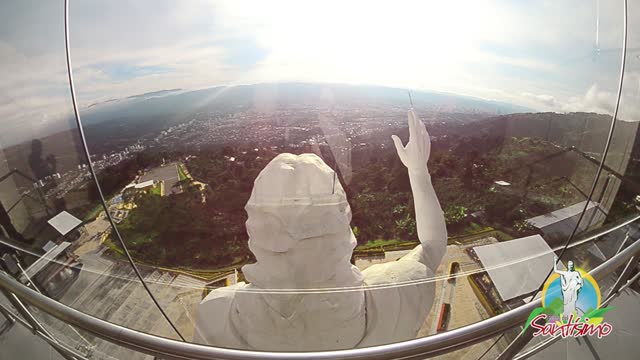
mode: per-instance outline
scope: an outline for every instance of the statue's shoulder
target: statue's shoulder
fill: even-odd
[[[196,323],[196,329],[193,337],[194,342],[215,345],[233,344],[237,342],[231,329],[231,325],[229,315],[231,311],[237,291],[244,289],[249,285],[243,282],[240,282],[231,286],[214,289],[201,301],[197,308]]]
[[[237,290],[241,290],[247,288],[248,284],[244,282],[237,282],[239,283],[226,287],[222,287],[214,289],[201,301],[201,304],[211,302],[225,302],[229,300],[234,298]]]
[[[214,289],[202,300],[198,306],[198,318],[203,314],[219,316],[226,316],[229,312],[230,309],[239,290],[243,290],[250,286],[250,285],[244,282],[240,282],[231,286],[218,288]]]
[[[425,253],[423,247],[420,244],[396,261],[373,265],[362,271],[366,285],[375,285],[422,279],[430,273],[434,273],[424,263]]]
[[[413,250],[397,261],[373,265],[363,271],[366,297],[367,325],[367,333],[358,347],[373,346],[388,342],[402,341],[415,338],[430,310],[434,300],[435,294],[434,272],[423,263],[423,251],[421,246]],[[372,290],[367,290],[368,286]]]

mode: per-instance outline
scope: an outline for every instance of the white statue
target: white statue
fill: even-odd
[[[563,318],[567,319],[571,313],[578,317],[576,305],[578,299],[578,295],[584,284],[583,279],[579,271],[575,270],[574,267],[573,261],[568,261],[567,264],[568,271],[559,271],[557,267],[558,258],[554,256],[554,272],[560,275],[561,281],[561,286],[563,301]]]
[[[447,235],[444,216],[433,188],[427,166],[431,141],[424,125],[411,109],[408,114],[410,135],[409,142],[405,148],[397,136],[393,138],[400,159],[408,169],[415,207],[417,231],[421,244],[398,261],[371,266],[362,272],[350,263],[352,252],[357,243],[350,226],[351,212],[345,193],[335,173],[316,154],[280,154],[269,163],[256,178],[250,199],[247,204],[249,245],[258,262],[243,266],[243,273],[250,284],[242,283],[212,291],[198,306],[194,341],[223,347],[261,350],[300,351],[342,349],[376,345],[415,338],[431,308],[435,294],[434,274],[446,250]]]

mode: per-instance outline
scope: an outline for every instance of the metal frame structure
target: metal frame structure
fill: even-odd
[[[105,211],[107,218],[131,265],[146,291],[164,318],[183,341],[179,341],[145,333],[111,323],[74,309],[33,290],[0,271],[0,290],[18,312],[19,316],[0,304],[0,311],[10,324],[18,323],[32,330],[34,334],[42,338],[67,359],[84,359],[85,357],[61,343],[38,322],[29,309],[28,303],[71,326],[77,327],[114,344],[165,359],[287,359],[291,360],[314,359],[418,359],[450,352],[487,340],[508,330],[521,326],[534,308],[541,306],[541,300],[534,300],[522,306],[482,321],[446,332],[423,338],[372,347],[333,351],[295,352],[261,352],[213,347],[185,342],[183,337],[164,311],[148,287],[132,259],[124,242],[109,212]],[[632,276],[640,258],[640,240],[635,239],[626,249],[620,250],[629,241],[627,237],[615,255],[590,272],[594,278],[601,279],[619,269],[623,268],[602,304],[607,304],[620,292],[639,279],[639,274]],[[594,194],[603,169],[608,169],[605,163],[615,129],[624,78],[627,49],[627,0],[623,0],[624,5],[623,22],[624,31],[620,75],[616,103],[607,139],[597,172],[579,220],[560,252],[560,259],[568,247],[593,240],[620,227],[620,225],[601,234],[572,244],[572,240],[576,233],[589,203]],[[86,158],[102,204],[107,209],[106,202],[91,161],[76,98],[71,61],[69,31],[69,0],[65,0],[64,23],[67,72],[75,118]],[[548,339],[521,352],[531,339],[528,335],[520,334],[502,354],[501,358],[528,358],[557,341],[558,337]]]
[[[240,350],[213,347],[179,341],[152,335],[110,323],[74,309],[38,293],[18,282],[5,273],[0,272],[0,287],[3,291],[44,311],[68,324],[75,326],[112,343],[140,352],[167,359],[223,359],[227,360],[256,359],[314,360],[327,359],[421,359],[457,350],[488,339],[507,330],[521,326],[526,320],[529,313],[535,308],[541,306],[541,299],[535,300],[527,304],[494,317],[440,334],[402,342],[372,347],[333,351],[297,352],[267,352]],[[601,279],[622,267],[631,268],[640,253],[640,240],[636,240],[625,249],[594,269],[590,273],[596,280]],[[624,279],[620,277],[617,282],[621,289],[628,284],[629,271],[623,271]],[[522,351],[524,344],[515,353]]]
[[[70,94],[76,122],[84,154],[88,163],[88,167],[97,189],[101,205],[103,206],[105,213],[112,230],[121,246],[123,251],[136,275],[152,301],[168,324],[182,341],[186,341],[175,325],[171,320],[155,297],[144,280],[137,266],[134,262],[126,245],[109,210],[92,162],[80,115],[79,108],[77,102],[71,62],[69,20],[69,0],[64,0],[64,21],[65,51],[66,63]]]

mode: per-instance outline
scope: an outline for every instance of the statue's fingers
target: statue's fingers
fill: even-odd
[[[399,157],[402,162],[402,163],[406,165],[406,152],[401,140],[398,136],[394,135],[392,135],[392,139],[396,148]]]
[[[414,111],[412,111],[412,116],[416,134],[419,134],[423,141],[429,141],[429,135],[424,122],[416,115]]]
[[[398,136],[394,135],[392,135],[392,139],[398,153],[404,153],[405,151],[404,144],[403,146],[402,142]]]
[[[410,137],[409,135],[409,140],[415,139],[418,134],[418,125],[416,119],[418,118],[413,110],[409,110],[408,115],[409,131]]]
[[[422,120],[418,119],[418,122],[421,130],[426,136],[430,136],[429,135],[426,125]]]
[[[426,156],[428,157],[430,156],[431,148],[431,140],[429,134],[425,132],[425,137],[424,141],[425,151]]]
[[[413,139],[417,142],[419,147],[428,154],[430,151],[430,138],[428,132],[427,132],[425,123],[419,118],[412,109],[410,112],[410,122],[413,126],[414,131],[414,135]],[[411,130],[411,124],[410,127]]]

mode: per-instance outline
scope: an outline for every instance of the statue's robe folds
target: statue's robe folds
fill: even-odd
[[[435,292],[434,271],[425,265],[428,261],[421,244],[397,261],[370,266],[361,273],[353,266],[354,276],[362,276],[361,287],[350,287],[341,292],[338,287],[325,291],[320,288],[309,292],[281,294],[264,291],[244,282],[229,287],[213,290],[198,306],[194,342],[229,348],[271,351],[303,351],[344,349],[371,346],[407,340],[415,338],[433,304]]]

